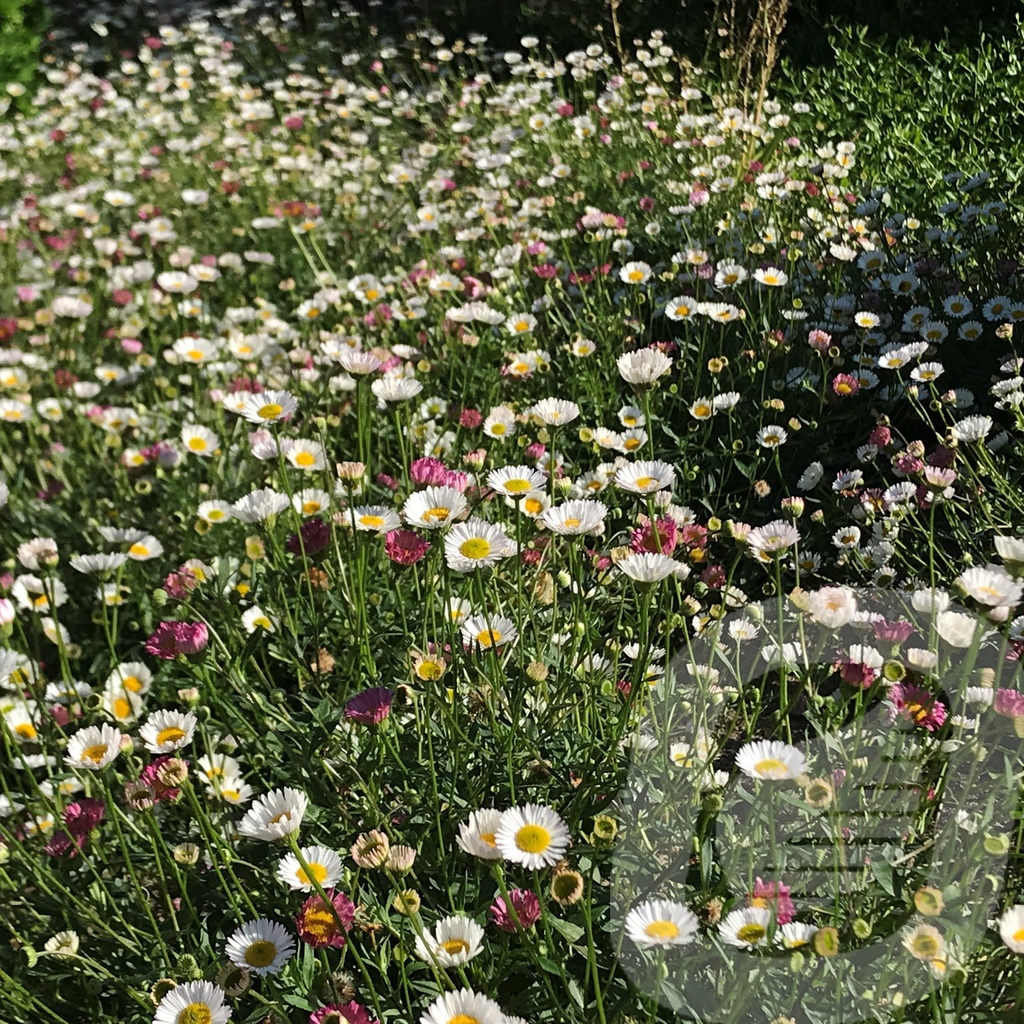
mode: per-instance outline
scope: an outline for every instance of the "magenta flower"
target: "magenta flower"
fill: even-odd
[[[541,916],[541,908],[539,899],[532,891],[521,889],[512,889],[509,893],[511,910],[503,897],[498,896],[489,911],[493,923],[501,930],[510,933],[528,929],[534,925]]]
[[[390,532],[386,535],[385,544],[385,553],[390,560],[400,565],[412,565],[421,560],[426,555],[430,548],[429,542],[412,531],[399,529]]]
[[[387,718],[390,713],[394,692],[388,688],[378,687],[365,690],[349,699],[346,704],[344,714],[346,718],[366,724],[377,724]]]
[[[659,553],[667,555],[672,553],[678,542],[678,528],[674,520],[666,516],[658,520],[656,525],[648,520],[631,533],[630,547],[633,552],[638,554],[649,553]]]
[[[286,542],[286,548],[294,557],[302,557],[303,550],[307,556],[319,553],[329,545],[331,537],[331,525],[317,517],[304,522],[300,528],[300,532],[291,536]]]
[[[942,726],[947,716],[947,711],[944,705],[927,690],[922,687],[909,683],[901,683],[892,687],[889,694],[893,704],[890,720],[894,721],[900,717],[933,733]]]
[[[317,894],[312,895],[302,906],[296,920],[296,926],[300,939],[315,948],[345,946],[346,936],[351,927],[355,917],[355,906],[348,896],[343,893],[328,890],[326,894],[331,903],[327,903]]]
[[[159,802],[163,800],[175,800],[180,794],[180,789],[164,785],[160,779],[160,769],[169,761],[173,759],[173,755],[161,755],[153,759],[151,763],[144,768],[140,774],[139,780],[153,791],[154,801]]]
[[[58,857],[66,855],[73,859],[87,845],[90,833],[99,825],[105,815],[105,805],[100,799],[84,798],[67,806],[63,814],[64,831],[55,834],[43,849],[50,856]]]
[[[1002,688],[996,691],[992,706],[994,711],[1001,715],[1013,718],[1024,717],[1024,693],[1014,690]]]
[[[754,891],[748,898],[748,905],[773,910],[778,924],[784,925],[792,921],[795,917],[796,911],[795,906],[791,898],[791,891],[789,887],[780,882],[764,882],[759,876],[755,881]]]
[[[409,471],[411,480],[418,486],[434,486],[443,485],[445,474],[449,471],[440,460],[430,457],[415,459],[411,464]]]
[[[200,580],[194,571],[187,566],[183,566],[171,572],[165,579],[163,588],[172,599],[183,601],[187,599],[189,593],[199,585]]]
[[[178,655],[194,655],[203,650],[208,642],[208,631],[206,625],[201,623],[163,621],[144,644],[145,651],[152,656],[165,660],[172,660]]]
[[[874,635],[877,640],[884,640],[897,644],[904,643],[914,631],[914,626],[906,620],[889,620],[883,619],[872,623]]]
[[[376,1020],[370,1016],[369,1011],[354,1000],[344,1004],[334,1004],[328,1005],[310,1015],[308,1024],[377,1024]]]

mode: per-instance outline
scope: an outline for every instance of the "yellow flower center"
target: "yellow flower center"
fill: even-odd
[[[506,431],[506,425],[500,422],[492,425],[491,430],[492,434],[499,436],[503,435]]]
[[[81,761],[89,761],[94,764],[98,764],[106,757],[108,750],[108,745],[104,743],[102,744],[95,744],[88,747],[83,750],[81,756]]]
[[[1024,942],[1024,927],[1014,932],[1011,937],[1012,941],[1020,943]]]
[[[211,1010],[207,1004],[203,1003],[194,1002],[187,1005],[179,1014],[176,1019],[176,1024],[211,1024],[213,1019]]]
[[[278,823],[290,817],[290,811],[286,810],[276,815],[269,820],[268,824],[273,825]]]
[[[924,959],[932,959],[940,952],[940,945],[934,936],[927,934],[921,934],[914,937],[912,944],[915,954]]]
[[[459,548],[460,553],[466,558],[476,560],[482,559],[488,556],[491,551],[491,545],[489,541],[484,538],[470,538],[463,542]]]
[[[321,904],[308,909],[303,916],[303,922],[304,930],[310,934],[313,938],[321,942],[325,942],[333,936],[336,930],[336,924],[333,915],[328,907]]]
[[[567,528],[578,528],[581,524],[581,520],[578,518],[571,517],[563,520],[563,525]]]
[[[505,488],[507,492],[514,494],[524,493],[531,489],[531,485],[529,481],[524,479],[513,479],[505,482]]]
[[[23,740],[32,741],[36,739],[38,735],[34,726],[30,723],[22,723],[14,728],[15,734]]]
[[[518,362],[513,365],[513,371],[520,374],[526,374],[529,370],[529,365],[523,362]]]
[[[755,764],[753,770],[758,775],[767,778],[783,778],[787,773],[787,769],[785,763],[775,758],[768,758],[760,761]]]
[[[379,528],[384,524],[384,520],[382,517],[375,515],[363,515],[359,521],[361,525],[374,528]]]
[[[476,639],[479,644],[484,647],[489,647],[497,645],[502,640],[502,635],[500,631],[492,629],[486,629],[476,633]]]
[[[309,864],[309,869],[315,882],[322,885],[328,874],[326,867],[319,863],[313,862]],[[311,880],[307,872],[304,868],[300,867],[296,870],[296,877],[302,884],[306,885],[311,884]]]
[[[134,543],[129,549],[129,554],[133,556],[141,558],[146,556],[150,553],[148,548],[145,544],[139,543]]]
[[[433,507],[425,512],[422,516],[422,520],[427,523],[436,522],[444,522],[450,516],[450,509],[442,507]]]
[[[204,357],[204,351],[196,349],[192,349],[186,353],[189,358],[194,361],[201,361]]]
[[[459,1013],[449,1019],[448,1024],[480,1024],[479,1018],[469,1014]]]
[[[515,841],[517,848],[526,853],[537,854],[544,852],[550,844],[552,838],[550,832],[542,826],[535,824],[529,824],[520,828],[515,835]]]
[[[631,270],[628,275],[629,280],[634,283],[642,281],[644,276],[643,272],[639,270]]]
[[[468,953],[470,948],[468,943],[460,939],[450,939],[440,944],[444,952],[452,956],[456,956],[461,954]]]
[[[212,509],[207,514],[207,519],[210,521],[218,521],[224,518],[224,511],[217,509]]]
[[[283,408],[280,404],[274,403],[269,403],[264,405],[257,411],[257,415],[262,419],[267,420],[273,420],[282,414]]]
[[[766,935],[766,930],[764,926],[756,923],[749,923],[742,926],[737,933],[737,938],[746,943],[753,945],[760,941]]]
[[[42,607],[46,605],[48,601],[46,594],[42,594],[32,599],[32,603],[34,607]]]
[[[525,501],[523,506],[528,514],[535,515],[542,511],[543,507],[543,503],[540,499],[534,498],[527,498]]]
[[[194,437],[189,439],[188,444],[189,449],[197,452],[205,451],[207,447],[207,443],[205,439],[201,437]]]
[[[659,920],[649,923],[644,930],[646,935],[653,939],[660,940],[673,939],[679,936],[680,932],[678,926],[671,921],[663,920]]]
[[[244,959],[249,966],[256,968],[265,968],[272,964],[276,956],[277,951],[275,945],[267,940],[259,940],[249,945],[244,954]]]
[[[184,739],[187,735],[184,729],[174,726],[163,729],[159,731],[156,738],[156,742],[159,747],[170,743],[177,743]]]
[[[624,443],[624,448],[628,451],[633,451],[640,447],[641,447],[641,441],[637,438],[629,438]]]
[[[416,673],[417,677],[424,681],[432,681],[440,678],[443,671],[442,667],[437,661],[429,660],[425,660],[416,667]]]
[[[700,404],[694,407],[694,413],[699,417],[709,417],[712,413],[712,408],[706,404]]]
[[[268,631],[272,629],[272,625],[269,619],[265,616],[261,616],[253,619],[253,626],[262,628]]]
[[[307,515],[315,514],[317,512],[321,510],[321,504],[317,501],[304,501],[302,507],[303,513]]]
[[[119,697],[114,700],[112,706],[112,712],[116,719],[121,719],[132,717],[132,707],[130,701],[124,697]]]
[[[314,465],[316,461],[315,455],[307,451],[301,451],[295,457],[295,461],[298,466],[307,467]]]
[[[643,476],[645,477],[640,477],[635,480],[635,485],[642,489],[647,489],[656,483],[656,479],[649,476]]]
[[[494,833],[481,833],[478,838],[487,845],[493,848],[496,848],[496,837]]]

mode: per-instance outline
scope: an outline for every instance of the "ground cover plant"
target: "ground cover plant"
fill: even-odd
[[[514,52],[424,32],[347,51],[241,8],[162,27],[104,65],[85,45],[43,65],[38,91],[8,84],[0,136],[0,537],[0,737],[0,1020],[466,1024],[599,1021],[804,1022],[1011,1020],[1024,1009],[1021,778],[1024,624],[1020,226],[997,175],[948,173],[924,200],[908,183],[860,176],[858,144],[832,132],[811,98],[762,102],[755,120],[655,34],[620,62],[600,47],[553,55],[527,37]]]

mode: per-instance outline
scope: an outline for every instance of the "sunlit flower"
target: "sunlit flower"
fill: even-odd
[[[659,948],[686,944],[693,941],[697,934],[698,926],[697,916],[683,904],[665,900],[651,900],[632,908],[627,915],[625,923],[626,932],[635,943],[643,948]]]
[[[780,741],[759,740],[742,745],[736,756],[736,765],[747,777],[769,780],[786,780],[798,778],[806,770],[806,758],[798,749]]]
[[[470,918],[464,915],[450,915],[439,920],[433,929],[425,929],[423,933],[416,937],[416,955],[428,963],[433,962],[444,968],[459,966],[469,962],[481,952],[483,947],[484,929]]]
[[[520,808],[513,808],[502,813],[495,836],[497,847],[505,859],[534,870],[558,863],[568,847],[570,840],[569,830],[557,813],[544,805],[530,804]]]
[[[295,938],[281,925],[263,918],[244,924],[228,938],[224,953],[230,961],[258,976],[277,974],[296,951]]]
[[[308,806],[308,799],[302,791],[289,787],[285,787],[270,792],[259,798],[247,812],[238,827],[238,832],[244,836],[269,842],[276,841],[300,829],[303,817]]]

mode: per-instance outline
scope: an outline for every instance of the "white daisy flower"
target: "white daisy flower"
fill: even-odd
[[[734,910],[719,923],[719,934],[722,940],[729,945],[740,948],[751,948],[763,945],[767,942],[768,934],[772,921],[772,913],[768,908],[750,907]]]
[[[617,360],[617,367],[620,374],[626,382],[638,386],[646,387],[652,384],[661,377],[670,372],[672,368],[672,359],[658,348],[649,347],[641,350],[622,354]]]
[[[243,418],[250,422],[263,425],[280,421],[290,417],[297,411],[298,405],[296,399],[289,392],[282,390],[271,390],[249,395],[245,398],[240,411]]]
[[[196,424],[187,424],[182,427],[180,436],[183,445],[189,452],[202,457],[211,457],[217,449],[219,444],[219,438],[213,431],[206,427]]]
[[[451,525],[468,511],[468,504],[462,493],[454,487],[429,486],[423,490],[410,495],[403,506],[402,515],[409,524],[426,529],[440,529]]]
[[[1018,904],[1010,908],[999,918],[998,925],[999,934],[1005,946],[1013,952],[1019,954],[1024,954],[1024,905]]]
[[[683,904],[666,900],[651,900],[643,903],[630,910],[626,918],[625,927],[627,933],[634,943],[643,948],[663,948],[692,942],[698,932],[698,921],[696,915]]]
[[[270,792],[259,798],[246,814],[238,826],[238,831],[241,835],[269,842],[275,841],[299,830],[303,817],[308,805],[308,798],[302,791],[289,787],[284,787]]]
[[[466,618],[462,623],[460,629],[464,643],[473,648],[481,648],[485,649],[503,647],[515,643],[518,638],[518,632],[513,621],[505,617],[492,615],[474,615]]]
[[[466,989],[440,995],[420,1017],[419,1024],[505,1024],[505,1016],[498,1004],[487,997]]]
[[[224,953],[232,963],[258,976],[277,974],[296,951],[296,940],[282,925],[263,918],[243,924],[228,938]]]
[[[496,844],[504,858],[532,870],[553,866],[564,854],[570,843],[570,834],[566,825],[555,811],[542,805],[530,804],[520,808],[512,808],[502,813],[495,837]]]
[[[460,824],[456,842],[466,853],[484,860],[500,860],[504,856],[495,841],[502,814],[498,809],[483,809],[471,813],[469,820]]]
[[[383,535],[399,528],[401,524],[401,520],[398,514],[392,509],[382,506],[359,506],[349,511],[349,516],[355,529],[364,532],[372,532],[379,535]]]
[[[324,846],[313,846],[301,848],[301,855],[308,866],[309,872],[304,868],[294,853],[289,853],[280,862],[277,873],[278,878],[292,889],[306,892],[313,891],[314,881],[326,890],[334,887],[343,875],[343,862],[336,852]]]
[[[456,572],[470,572],[478,568],[488,567],[516,553],[516,543],[497,526],[475,517],[464,523],[457,523],[446,536],[444,542],[445,559],[449,567]]]
[[[183,712],[171,710],[159,710],[152,714],[140,731],[140,735],[148,751],[157,754],[166,754],[187,746],[192,740],[197,723],[197,717],[191,712]]]
[[[87,727],[80,730],[69,740],[64,760],[68,765],[93,771],[102,769],[113,762],[119,754],[123,737],[120,731],[109,725]]]
[[[543,490],[547,482],[547,478],[537,470],[523,465],[517,465],[494,470],[489,473],[487,483],[490,488],[502,494],[517,500],[521,500],[529,495]]]
[[[633,493],[642,494],[650,494],[673,486],[675,481],[675,471],[669,464],[659,461],[639,461],[621,467],[615,474],[615,481],[618,486]]]
[[[226,1024],[232,1014],[231,1008],[225,1004],[225,994],[222,989],[210,982],[199,981],[179,984],[166,994],[157,1006],[152,1024]]]
[[[538,418],[543,423],[549,426],[563,426],[575,420],[579,415],[579,406],[571,401],[555,398],[546,398],[534,404],[529,410],[530,414]]]
[[[797,748],[779,741],[758,740],[742,745],[736,756],[736,765],[747,777],[769,780],[786,780],[798,778],[806,769],[806,758]]]
[[[484,929],[470,918],[464,915],[450,915],[439,920],[433,930],[425,929],[422,935],[417,936],[415,947],[417,956],[428,963],[433,962],[443,968],[460,966],[470,961],[483,950]]]
[[[603,502],[590,499],[578,499],[565,502],[558,506],[547,509],[539,517],[539,521],[554,533],[562,535],[578,535],[590,533],[602,528],[608,511],[607,507]]]
[[[646,552],[627,555],[617,563],[617,569],[638,583],[655,583],[674,575],[680,579],[685,579],[690,571],[688,566],[664,554]]]

